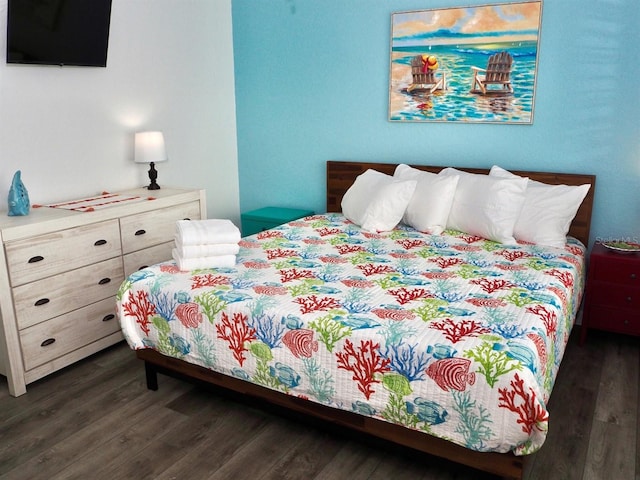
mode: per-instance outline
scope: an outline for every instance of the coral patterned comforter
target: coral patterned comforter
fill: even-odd
[[[446,232],[441,236],[430,236],[401,225],[391,232],[370,235],[338,214],[315,215],[242,240],[236,267],[179,272],[174,262],[161,263],[131,275],[119,289],[117,307],[122,329],[132,349],[151,348],[168,355],[310,401],[374,417],[428,433],[478,451],[533,453],[543,444],[548,428],[547,404],[582,295],[584,275],[584,246],[571,237],[563,250],[529,245],[507,246],[458,232]]]

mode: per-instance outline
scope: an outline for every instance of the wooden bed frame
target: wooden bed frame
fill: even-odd
[[[202,381],[291,410],[377,437],[411,448],[510,479],[522,479],[524,458],[508,453],[476,452],[444,440],[377,419],[307,401],[179,360],[165,356],[151,349],[136,350],[137,357],[145,362],[147,387],[152,390],[158,390],[158,373]],[[396,165],[362,162],[328,161],[327,166],[327,212],[338,212],[343,195],[358,175],[370,168],[392,175]],[[581,185],[587,183],[592,185],[571,226],[570,234],[588,245],[596,176],[588,175],[513,171],[513,173],[546,183],[553,184]],[[420,166],[411,165],[424,171],[437,172],[444,167]],[[488,169],[465,169],[461,170],[477,173],[488,173]]]

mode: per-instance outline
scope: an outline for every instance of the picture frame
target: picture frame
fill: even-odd
[[[517,124],[531,125],[533,121],[542,15],[542,0],[399,12],[391,14],[390,72],[389,77],[389,122],[435,122]]]

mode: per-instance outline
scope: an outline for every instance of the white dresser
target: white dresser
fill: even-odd
[[[47,207],[33,208],[28,216],[12,217],[0,211],[0,296],[0,373],[6,376],[10,395],[17,396],[24,394],[29,383],[98,351],[123,339],[115,313],[115,294],[126,276],[146,266],[170,259],[176,221],[182,219],[206,219],[205,190],[164,188],[153,191],[142,188],[118,192],[122,198],[135,197],[139,198],[86,212]]]

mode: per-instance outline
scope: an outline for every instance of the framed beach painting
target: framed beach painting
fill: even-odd
[[[389,93],[389,120],[404,122],[454,122],[477,123],[533,124],[533,117],[542,7],[542,1],[522,2],[402,12],[392,14]]]

